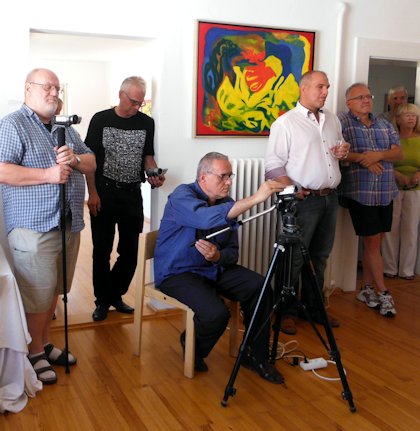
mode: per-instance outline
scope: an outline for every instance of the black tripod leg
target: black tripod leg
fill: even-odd
[[[270,355],[270,363],[274,364],[277,358],[277,349],[281,324],[285,302],[290,295],[295,295],[295,291],[291,283],[291,268],[293,253],[293,245],[286,245],[284,252],[279,259],[279,265],[276,266],[276,280],[274,292],[275,296],[273,310],[275,313],[275,320],[273,326],[273,332],[272,347]]]
[[[66,253],[66,211],[65,213],[66,205],[65,188],[65,184],[60,184],[60,216],[61,220],[60,227],[62,235],[62,264],[63,286],[64,319],[65,345],[64,352],[66,356],[65,363],[66,369],[66,373],[69,374],[70,370],[68,359],[68,350],[69,352],[68,344],[68,324],[67,301],[67,276]],[[65,130],[62,126],[57,131],[58,143],[58,147],[65,145]]]
[[[234,366],[227,385],[225,389],[223,400],[221,402],[222,406],[226,407],[229,396],[233,396],[236,392],[236,390],[233,386],[238,373],[243,355],[248,347],[249,343],[256,319],[260,310],[260,306],[266,293],[267,288],[271,288],[270,285],[274,272],[279,254],[283,247],[277,243],[267,273],[264,279],[263,285],[252,316],[243,338]]]
[[[313,293],[318,305],[326,335],[330,345],[329,354],[330,356],[335,363],[342,383],[343,389],[342,397],[348,401],[349,407],[351,412],[355,412],[356,408],[354,404],[352,395],[341,360],[341,356],[332,330],[324,304],[322,292],[316,278],[315,272],[307,250],[305,246],[301,243],[301,249],[304,265],[310,278],[310,282]],[[318,335],[320,335],[316,328],[315,328]],[[322,337],[319,338],[323,341]],[[312,322],[313,328],[314,326]]]

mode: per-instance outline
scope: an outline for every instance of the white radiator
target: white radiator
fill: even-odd
[[[274,248],[276,225],[277,209],[243,224],[238,230],[240,250],[240,257],[238,263],[263,275],[266,274],[272,255]],[[230,160],[232,167],[232,172],[236,174],[232,185],[230,194],[233,199],[238,200],[251,195],[257,191],[259,187],[264,181],[264,159],[260,158],[252,158],[247,159],[234,159]],[[253,207],[238,218],[240,220],[244,220],[254,215],[270,208],[274,203],[275,199],[274,195],[265,202]]]

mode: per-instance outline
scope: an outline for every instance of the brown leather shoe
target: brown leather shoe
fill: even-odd
[[[289,335],[293,335],[297,333],[295,318],[294,316],[284,316],[281,321],[281,332],[282,332]]]

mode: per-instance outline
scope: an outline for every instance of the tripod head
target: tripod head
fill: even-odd
[[[279,211],[282,224],[282,233],[291,235],[299,233],[299,228],[296,221],[297,204],[299,200],[297,196],[298,187],[294,185],[285,188],[283,192],[279,193],[276,193],[277,200],[275,204],[278,211]]]

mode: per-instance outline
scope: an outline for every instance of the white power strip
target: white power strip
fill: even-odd
[[[327,361],[323,358],[315,358],[313,359],[309,359],[308,362],[302,361],[300,361],[300,365],[302,369],[306,371],[309,370],[313,370],[327,367]]]

